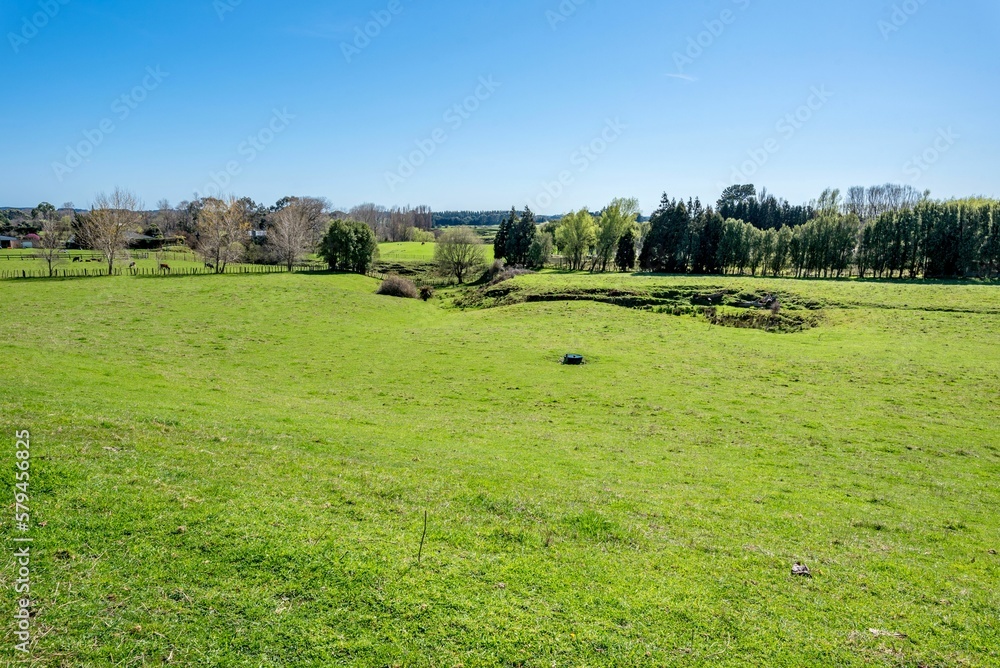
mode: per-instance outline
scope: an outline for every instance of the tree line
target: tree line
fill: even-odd
[[[872,201],[858,192],[844,200],[837,190],[828,190],[811,206],[815,215],[801,225],[762,229],[744,220],[724,217],[720,210],[703,207],[695,200],[684,202],[664,196],[641,247],[639,267],[649,272],[714,274],[739,273],[825,277],[859,276],[864,277],[994,278],[1000,275],[1000,203],[994,200],[974,199],[939,202],[925,197]]]
[[[702,205],[698,199],[678,200],[665,195],[648,222],[642,222],[635,198],[617,198],[596,214],[585,208],[541,225],[529,208],[520,213],[513,209],[501,222],[494,243],[494,256],[513,266],[540,268],[547,263],[553,248],[557,248],[569,269],[602,272],[609,270],[704,274],[739,274],[808,277],[939,278],[1000,277],[1000,201],[985,199],[934,201],[909,186],[887,185],[851,188],[845,198],[838,190],[828,189],[807,205],[795,207],[749,185],[729,187],[714,207]],[[738,211],[749,212],[750,222],[724,214]]]
[[[434,228],[459,227],[497,227],[508,218],[508,212],[500,210],[492,211],[452,211],[434,212],[433,217]],[[540,223],[560,218],[562,216],[547,216],[534,214],[536,219]]]

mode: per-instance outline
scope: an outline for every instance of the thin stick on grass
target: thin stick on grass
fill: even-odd
[[[418,552],[418,565],[420,565],[422,556],[422,551],[427,531],[428,512],[425,509],[424,518],[424,522],[423,531]]]

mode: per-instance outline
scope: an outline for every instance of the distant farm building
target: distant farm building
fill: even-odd
[[[16,237],[0,236],[0,249],[11,249],[19,247],[19,242]]]

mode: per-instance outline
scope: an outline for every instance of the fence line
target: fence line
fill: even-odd
[[[114,267],[113,276],[158,277],[184,276],[237,275],[289,273],[287,266],[267,265],[237,265],[226,267],[224,271],[218,271],[205,267],[164,269],[158,268],[144,268]],[[77,278],[106,277],[110,274],[106,268],[83,268],[81,269],[54,269],[51,277],[48,269],[32,270],[0,270],[0,279]],[[292,273],[311,273],[325,270],[325,267],[313,264],[295,265]]]
[[[39,255],[40,249],[28,249],[28,252],[18,253],[8,253],[0,254],[0,260],[13,261],[18,260],[31,261],[35,261],[40,259]],[[94,259],[98,259],[104,262],[104,255],[96,252],[79,252],[65,253],[61,252],[59,258],[69,260],[75,258],[80,258],[84,261]],[[133,259],[147,260],[150,256],[150,252],[134,252],[129,255]],[[179,261],[178,258],[171,258],[175,261]],[[194,256],[185,256],[189,259]],[[179,252],[177,256],[183,256]]]

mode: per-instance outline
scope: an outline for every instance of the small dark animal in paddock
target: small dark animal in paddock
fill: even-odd
[[[164,263],[162,263],[158,266],[160,270],[169,273],[171,270],[169,265]]]
[[[79,257],[74,257],[72,260],[73,263],[77,263],[78,262],[82,263],[83,262],[83,258]]]
[[[134,261],[129,264],[129,268],[131,269],[136,267],[136,261],[135,263]]]
[[[98,258],[90,258],[92,259],[88,259],[87,262],[94,263],[100,263],[102,260]]]
[[[205,263],[204,266],[206,268],[214,270],[215,269],[215,265],[210,263]]]

